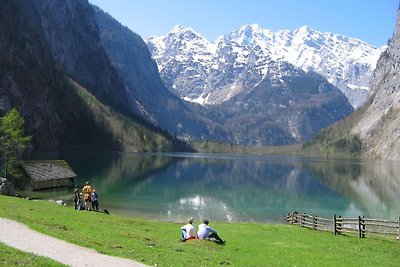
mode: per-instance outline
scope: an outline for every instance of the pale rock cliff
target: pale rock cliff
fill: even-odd
[[[399,10],[394,33],[387,50],[382,55],[378,62],[377,67],[374,74],[375,76],[371,86],[372,92],[369,106],[358,123],[352,128],[351,133],[355,135],[359,135],[363,142],[365,151],[365,157],[372,157],[390,159],[400,159],[400,63],[400,15]]]

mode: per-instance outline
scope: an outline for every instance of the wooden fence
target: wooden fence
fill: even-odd
[[[367,236],[373,236],[377,237],[395,239],[399,240],[400,238],[399,230],[400,226],[400,216],[397,221],[384,220],[364,218],[364,216],[360,216],[357,218],[343,218],[340,216],[333,215],[333,219],[329,219],[316,216],[312,216],[304,213],[292,212],[285,217],[286,222],[290,224],[294,224],[316,230],[332,231],[335,235],[342,234],[356,234],[360,238],[364,238]]]

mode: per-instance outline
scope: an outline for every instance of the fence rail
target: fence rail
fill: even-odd
[[[332,231],[335,235],[344,234],[358,234],[358,238],[364,238],[367,236],[395,239],[400,240],[400,235],[399,229],[400,227],[400,216],[397,221],[373,219],[369,218],[364,218],[364,216],[360,216],[357,218],[343,218],[334,214],[332,219],[324,218],[294,211],[286,216],[285,217],[286,222],[290,224],[301,225],[299,226],[317,230]]]

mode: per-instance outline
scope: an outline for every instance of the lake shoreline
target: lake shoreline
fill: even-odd
[[[99,153],[79,151],[56,155],[66,160],[78,176],[75,182],[81,186],[88,180],[99,194],[100,208],[107,209],[111,212],[126,215],[154,219],[161,221],[185,221],[188,216],[201,219],[206,218],[212,221],[226,221],[274,223],[284,223],[283,217],[290,212],[298,211],[317,216],[330,218],[333,214],[350,217],[365,216],[370,218],[393,219],[397,218],[400,207],[400,168],[397,163],[392,161],[355,159],[347,160],[270,155],[266,156],[251,155],[185,153],[141,153],[103,152]],[[72,190],[59,193],[60,198],[67,203],[72,203]],[[51,191],[43,194],[40,198],[55,198]],[[44,154],[42,158],[48,159]]]
[[[391,241],[372,238],[359,239],[355,236],[336,236],[328,232],[315,231],[296,226],[286,225],[251,223],[228,223],[213,221],[210,224],[227,243],[222,246],[205,240],[196,240],[189,242],[179,242],[180,234],[180,228],[187,220],[178,223],[166,223],[135,218],[129,218],[113,214],[107,215],[95,212],[78,212],[68,207],[59,206],[45,201],[30,201],[18,198],[0,196],[0,206],[1,216],[22,222],[35,230],[72,243],[92,249],[104,254],[132,259],[151,266],[216,266],[223,265],[244,266],[262,266],[266,264],[273,266],[345,266],[356,258],[359,264],[365,266],[396,266],[400,259],[398,252],[398,241]],[[8,259],[9,254],[5,254],[3,258]],[[195,221],[196,226],[201,222]]]

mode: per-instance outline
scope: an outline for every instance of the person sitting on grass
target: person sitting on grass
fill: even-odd
[[[203,223],[198,226],[198,233],[197,235],[199,239],[204,239],[208,240],[213,241],[219,244],[224,244],[225,242],[225,241],[221,239],[217,233],[217,231],[212,228],[213,227],[208,226],[209,222],[208,220],[203,220]]]
[[[188,240],[191,240],[196,238],[195,231],[195,229],[193,225],[193,218],[191,217],[188,218],[188,223],[185,225],[181,227],[181,241],[184,242]]]
[[[82,198],[82,193],[79,193],[77,204],[77,210],[85,210],[85,206],[84,202]]]

